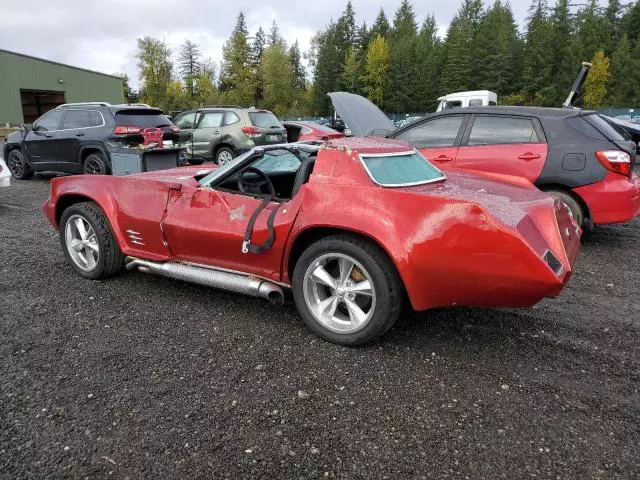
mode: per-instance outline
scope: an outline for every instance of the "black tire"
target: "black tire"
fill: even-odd
[[[85,159],[83,165],[83,171],[85,174],[104,175],[109,175],[111,171],[107,160],[102,153],[96,152],[88,155]]]
[[[214,158],[214,163],[218,165],[221,165],[221,159],[220,157],[224,155],[230,155],[232,159],[233,158],[235,157],[234,151],[230,148],[226,147],[222,147],[217,150],[216,151]]]
[[[292,292],[298,310],[308,328],[324,339],[334,343],[353,346],[369,343],[386,333],[395,323],[403,309],[405,297],[404,287],[394,265],[385,252],[372,242],[356,236],[342,234],[324,238],[308,247],[297,261],[294,270],[292,281]],[[376,304],[373,315],[366,325],[359,330],[349,333],[340,333],[328,328],[318,321],[305,301],[304,282],[305,273],[316,260],[327,254],[342,254],[354,258],[369,274],[375,290]]]
[[[124,263],[124,256],[115,238],[108,221],[105,215],[99,207],[93,202],[81,202],[73,205],[65,210],[62,215],[60,222],[60,238],[64,253],[67,259],[71,265],[82,277],[93,280],[106,278],[112,276],[122,270]],[[95,267],[90,271],[83,270],[76,265],[69,252],[66,241],[66,229],[68,221],[75,216],[80,216],[90,224],[96,234],[96,238],[99,248],[99,252]]]
[[[28,164],[24,155],[20,150],[14,149],[9,152],[7,160],[7,165],[14,178],[18,180],[27,180],[33,177],[34,171]]]
[[[562,191],[556,190],[548,190],[547,193],[558,199],[566,205],[569,209],[573,217],[578,225],[582,227],[584,223],[585,213],[582,208],[580,204],[574,197],[567,193]]]

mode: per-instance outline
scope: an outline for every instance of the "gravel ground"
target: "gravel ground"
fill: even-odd
[[[579,479],[640,478],[640,220],[587,233],[572,282],[562,295],[530,309],[483,310],[479,309],[439,310],[403,318],[384,340],[367,348],[345,348],[321,342],[304,328],[291,302],[279,309],[264,302],[137,273],[124,274],[106,282],[82,281],[65,262],[58,239],[39,208],[48,195],[48,178],[42,177],[0,191],[0,478],[326,478]]]

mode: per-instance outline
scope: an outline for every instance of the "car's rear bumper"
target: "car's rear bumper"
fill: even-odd
[[[640,177],[634,173],[630,178],[611,172],[601,181],[572,190],[584,201],[589,209],[591,219],[594,224],[607,224],[628,222],[640,214]]]

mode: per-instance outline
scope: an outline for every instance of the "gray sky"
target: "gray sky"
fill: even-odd
[[[70,64],[107,73],[126,72],[132,80],[133,86],[138,84],[135,56],[136,38],[147,35],[165,39],[175,53],[186,37],[199,44],[204,55],[209,56],[219,65],[223,44],[230,34],[240,9],[244,11],[251,35],[260,25],[267,31],[275,18],[288,44],[298,39],[303,52],[308,49],[312,35],[332,19],[339,17],[346,4],[346,0],[234,0],[182,0],[178,1],[156,0],[54,0],[38,2],[0,0],[0,48]],[[443,0],[413,0],[419,22],[429,13],[434,13],[440,28],[444,30],[459,7],[459,1]],[[381,0],[374,2],[363,0],[352,0],[359,25],[365,20],[370,26],[382,5],[390,21],[401,0]],[[517,22],[521,24],[526,16],[529,0],[510,0]]]

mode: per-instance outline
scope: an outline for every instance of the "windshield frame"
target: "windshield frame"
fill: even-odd
[[[434,165],[423,155],[416,149],[399,152],[362,154],[358,153],[359,160],[371,180],[377,185],[384,188],[393,188],[415,186],[428,184],[447,180],[447,177],[445,173]],[[434,179],[412,182],[393,184],[383,184],[378,182],[374,177],[364,161],[364,158],[373,158],[396,157],[407,156],[409,155],[417,155],[420,157],[440,174],[442,176]]]

